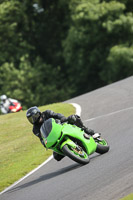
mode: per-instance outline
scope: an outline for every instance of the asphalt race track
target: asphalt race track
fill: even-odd
[[[110,146],[110,151],[104,155],[94,154],[91,157],[90,163],[84,166],[78,164],[68,158],[64,158],[62,161],[58,162],[53,159],[51,160],[37,171],[9,190],[0,195],[0,200],[72,200],[117,200],[133,192],[133,76],[126,79],[83,95],[77,97],[67,101],[69,103],[76,103],[80,105],[82,110],[81,117],[86,125],[96,131],[101,132],[103,137],[107,140]]]

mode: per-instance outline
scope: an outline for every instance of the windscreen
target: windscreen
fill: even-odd
[[[47,138],[52,129],[52,119],[51,118],[45,121],[44,122],[41,127],[40,129],[41,133],[44,138]]]

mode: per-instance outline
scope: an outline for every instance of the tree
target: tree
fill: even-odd
[[[35,105],[41,105],[58,101],[62,101],[69,98],[92,90],[131,75],[132,73],[132,50],[133,40],[132,36],[133,32],[133,11],[132,13],[133,4],[133,0],[90,0],[86,1],[82,0],[59,0],[55,1],[31,0],[20,1],[14,0],[0,0],[0,63],[0,94],[5,93],[14,98],[18,98],[26,106]]]
[[[75,95],[77,95],[91,90],[102,86],[108,83],[108,81],[103,75],[104,69],[109,70],[108,64],[108,59],[112,54],[112,52],[110,56],[111,49],[117,45],[126,45],[130,47],[132,44],[132,32],[133,28],[132,23],[132,13],[129,13],[125,6],[129,3],[126,0],[126,5],[119,1],[100,1],[96,0],[84,1],[77,2],[76,0],[72,0],[70,5],[72,16],[72,21],[67,38],[64,41],[64,56],[66,63],[68,67],[68,72],[70,77],[70,81],[73,82],[74,80]],[[121,76],[121,71],[117,76],[117,81]],[[132,74],[130,73],[126,73],[125,76]],[[116,67],[112,65],[112,69]],[[118,62],[115,64],[120,65]],[[111,72],[114,73],[113,69]],[[113,79],[109,81],[113,81]]]
[[[133,46],[131,47],[120,45],[119,46],[115,46],[111,48],[110,53],[107,59],[107,63],[108,63],[107,67],[105,68],[104,69],[101,73],[102,78],[109,84],[110,83],[114,82],[118,80],[123,79],[126,77],[131,76],[133,75]]]
[[[0,58],[0,65],[1,65],[5,62],[13,62],[16,66],[19,65],[20,58],[27,53],[28,53],[29,50],[33,48],[25,39],[24,41],[23,34],[24,30],[27,30],[28,28],[27,24],[27,20],[23,12],[23,6],[21,6],[20,2],[16,0],[12,0],[14,1],[4,1],[1,3],[0,4],[0,53],[1,51]]]
[[[63,80],[60,80],[61,76],[60,75],[60,69],[59,65],[58,68],[54,68],[50,65],[44,64],[41,58],[37,57],[33,67],[32,66],[29,60],[28,55],[25,55],[25,56],[21,58],[21,63],[20,61],[19,69],[16,69],[13,63],[4,63],[0,68],[0,83],[1,93],[5,94],[10,97],[12,98],[16,98],[20,101],[22,102],[24,108],[26,108],[35,105],[43,105],[55,102],[62,101],[68,98],[69,90],[68,88],[62,87]],[[38,66],[37,68],[34,66]]]

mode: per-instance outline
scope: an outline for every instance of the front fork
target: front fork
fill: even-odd
[[[97,144],[93,138],[94,137],[90,137],[90,139],[84,139],[86,140],[81,142],[83,142],[83,146],[85,147],[87,155],[88,154],[89,155],[95,152],[97,147]],[[68,145],[75,149],[77,146],[70,138],[66,136],[65,139],[66,140],[62,143],[60,148],[61,148],[62,151],[63,146],[67,144]]]
[[[63,146],[67,144],[74,148],[76,148],[77,145],[69,138],[66,136],[65,139],[66,140],[62,143],[60,148],[61,148],[62,151]]]

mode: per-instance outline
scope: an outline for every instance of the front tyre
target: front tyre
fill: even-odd
[[[99,139],[96,141],[97,145],[96,152],[100,154],[103,154],[109,151],[109,147],[110,148],[106,140],[99,138],[101,139]]]
[[[82,165],[88,164],[90,160],[88,155],[87,154],[82,148],[83,147],[77,146],[76,147],[76,148],[71,147],[71,146],[67,144],[63,146],[62,149],[63,153],[71,159],[80,164],[84,164]]]

